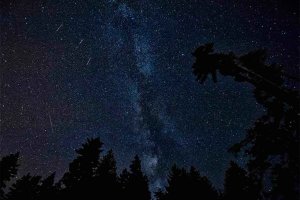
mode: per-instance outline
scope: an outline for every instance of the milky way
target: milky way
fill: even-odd
[[[21,156],[20,174],[28,172],[45,176],[56,170],[58,178],[66,171],[68,163],[76,156],[74,150],[89,137],[100,137],[106,150],[113,149],[119,169],[125,168],[136,153],[141,157],[144,170],[150,178],[152,187],[160,187],[168,170],[174,163],[187,167],[193,165],[199,168],[202,174],[206,175],[220,188],[222,187],[223,175],[230,159],[235,159],[227,151],[228,147],[243,138],[245,131],[264,111],[255,101],[251,93],[251,86],[246,84],[237,84],[229,78],[221,78],[217,85],[208,81],[203,86],[196,82],[191,69],[193,58],[191,52],[200,45],[209,42],[214,42],[218,51],[234,51],[239,54],[261,47],[269,49],[270,61],[285,64],[285,71],[290,74],[298,72],[297,47],[299,38],[298,31],[298,6],[280,1],[217,1],[158,1],[152,0],[128,1],[106,0],[46,1],[38,0],[34,4],[29,1],[1,1],[1,137],[0,156],[20,150]],[[244,163],[243,158],[237,162]]]

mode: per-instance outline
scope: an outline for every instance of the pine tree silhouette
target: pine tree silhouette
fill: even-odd
[[[97,174],[97,176],[103,177],[107,176],[107,178],[109,178],[116,179],[117,177],[116,167],[116,163],[113,152],[111,149],[101,160],[99,164],[99,166],[96,172]]]
[[[124,168],[119,177],[119,182],[121,185],[121,186],[123,193],[125,193],[126,187],[126,186],[129,181],[130,174],[126,168]]]
[[[46,178],[42,180],[41,181],[40,187],[39,190],[39,194],[37,199],[40,200],[46,200],[57,199],[58,197],[59,192],[60,188],[55,183],[55,173],[52,173],[51,175]]]
[[[13,154],[3,157],[0,161],[0,199],[4,199],[4,193],[3,189],[5,189],[6,185],[6,183],[10,181],[17,173],[18,167],[19,166],[18,161],[19,157],[19,153],[15,153],[17,154]]]
[[[130,166],[130,172],[129,172],[125,169],[120,176],[120,184],[121,182],[124,198],[124,199],[141,200],[150,200],[151,198],[151,194],[149,190],[148,181],[148,180],[147,176],[143,174],[141,167],[141,162],[138,156],[135,156],[135,157]]]
[[[117,199],[121,197],[121,187],[118,181],[116,165],[116,163],[112,150],[110,150],[100,161],[99,166],[96,172],[95,185],[96,186],[95,191],[100,191],[101,196],[106,198],[109,199]]]
[[[53,173],[48,177],[42,180],[41,176],[32,176],[29,174],[26,175],[17,180],[10,188],[9,192],[7,193],[6,198],[8,200],[17,200],[21,199],[28,200],[46,200],[57,199],[59,191],[59,188],[54,184],[54,180],[55,174]]]
[[[251,200],[258,199],[259,195],[258,192],[258,188],[255,184],[255,181],[251,180],[246,171],[240,167],[235,163],[231,160],[230,165],[230,166],[227,170],[225,175],[223,200],[241,199],[246,200]]]
[[[172,168],[170,173],[168,177],[168,186],[166,186],[165,191],[159,190],[155,195],[158,200],[183,200],[187,199],[192,200],[204,199],[211,200],[218,200],[218,194],[208,179],[204,176],[200,176],[199,172],[192,166],[188,173],[184,168],[178,168],[175,164]]]
[[[76,150],[77,155],[78,154],[77,158],[72,161],[69,166],[69,172],[65,173],[61,181],[64,186],[64,192],[63,196],[70,198],[70,196],[77,198],[79,197],[84,198],[92,198],[94,195],[93,190],[95,182],[95,177],[96,177],[99,164],[100,153],[102,152],[102,146],[103,144],[98,137],[95,139],[88,139],[86,143],[82,145],[82,147]]]
[[[18,200],[22,199],[27,200],[34,200],[38,199],[39,194],[41,177],[39,176],[32,176],[29,174],[27,174],[20,179],[15,182],[10,188],[10,190],[7,195],[7,199],[12,200]]]

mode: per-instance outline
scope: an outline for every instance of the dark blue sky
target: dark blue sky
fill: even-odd
[[[128,166],[130,160],[137,154],[141,157],[145,172],[150,176],[152,187],[159,186],[171,165],[175,163],[181,166],[195,165],[203,174],[208,176],[218,187],[222,187],[223,175],[229,160],[234,158],[226,151],[228,147],[243,138],[245,131],[263,112],[262,107],[255,102],[251,92],[252,86],[245,84],[238,84],[229,78],[222,78],[217,85],[207,81],[203,86],[197,83],[191,69],[194,58],[190,55],[197,46],[209,42],[214,42],[217,50],[242,53],[262,47],[269,50],[270,61],[284,64],[286,72],[290,74],[298,73],[298,44],[299,40],[298,23],[298,7],[287,1],[246,1],[228,0],[194,1],[190,0],[164,1],[149,0],[131,1],[104,0],[48,1],[12,1],[6,0],[1,2],[1,129],[0,155],[18,151],[22,154],[21,173],[30,172],[46,175],[56,170],[58,177],[66,171],[68,163],[76,156],[74,150],[89,137],[100,137],[105,144],[105,150],[113,149],[120,169]]]

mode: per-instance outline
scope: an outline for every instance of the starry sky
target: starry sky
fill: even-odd
[[[35,0],[2,0],[0,16],[1,30],[1,113],[0,156],[19,151],[21,155],[21,163],[20,174],[28,172],[45,176],[55,171],[59,178],[66,171],[68,164],[75,156],[74,149],[78,148],[88,137],[100,137],[105,144],[104,149],[113,149],[119,169],[127,167],[135,154],[139,155],[143,163],[144,170],[149,177],[152,188],[161,187],[168,169],[175,163],[181,166],[197,166],[203,175],[207,175],[218,188],[222,187],[224,173],[230,159],[235,159],[227,151],[228,147],[244,137],[246,129],[250,128],[255,119],[263,114],[264,109],[256,103],[251,92],[252,86],[245,83],[239,85],[229,78],[221,78],[217,85],[208,80],[203,86],[196,82],[191,69],[194,59],[191,54],[199,45],[214,41],[217,51],[235,51],[238,55],[257,48],[269,49],[270,61],[285,64],[284,71],[290,74],[298,73],[299,13],[296,1],[268,0],[138,0]],[[238,163],[244,163],[246,159],[238,159]]]

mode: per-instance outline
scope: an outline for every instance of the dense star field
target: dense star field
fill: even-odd
[[[284,71],[289,74],[298,73],[298,6],[289,1],[251,0],[244,1],[230,0],[193,0],[141,0],[137,1],[123,0],[78,0],[24,1],[3,0],[1,4],[1,117],[0,156],[19,151],[21,156],[20,174],[28,171],[46,176],[55,171],[59,178],[64,173],[69,163],[75,156],[74,149],[78,148],[88,137],[100,137],[106,150],[113,149],[120,169],[128,166],[134,155],[138,154],[141,158],[144,170],[149,177],[152,188],[160,187],[164,182],[163,178],[172,164],[176,163],[180,166],[195,166],[217,186],[222,188],[224,172],[233,156],[227,152],[227,148],[245,136],[245,130],[265,111],[254,99],[249,84],[237,84],[230,78],[220,78],[218,85],[209,80],[202,86],[197,83],[191,69],[194,59],[191,54],[199,45],[214,41],[216,50],[242,53],[259,48],[266,48],[270,56],[270,61],[285,64]],[[237,160],[242,164],[245,160]]]

